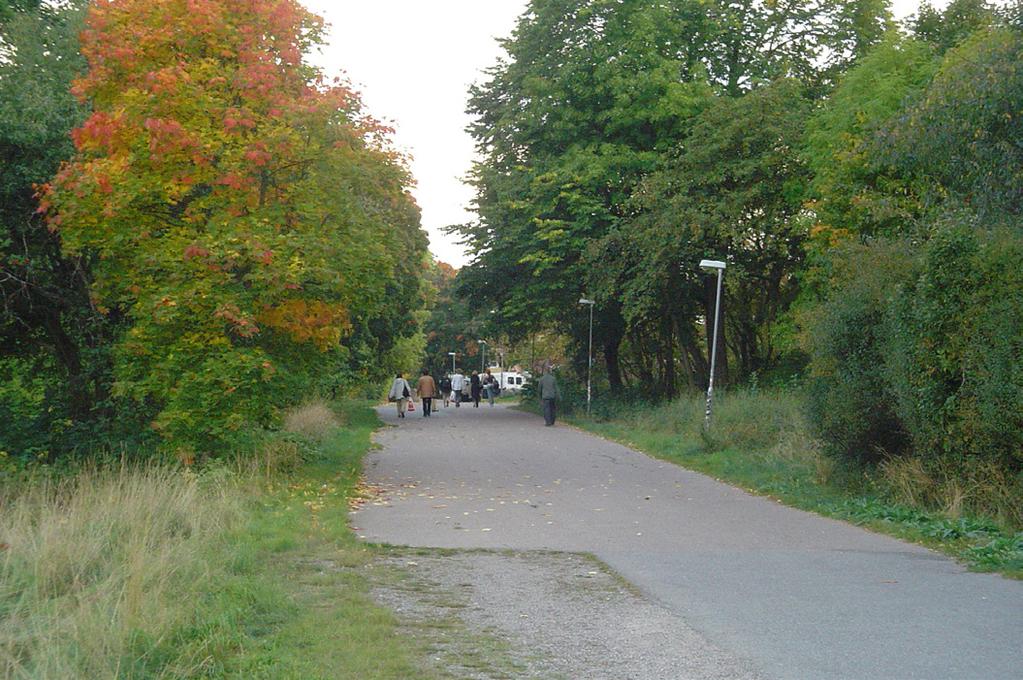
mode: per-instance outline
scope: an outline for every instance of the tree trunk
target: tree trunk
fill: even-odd
[[[666,315],[665,316],[662,323],[663,342],[664,352],[663,385],[662,389],[665,396],[669,398],[674,398],[677,393],[675,355],[675,341],[671,317]]]
[[[605,341],[603,349],[610,389],[613,394],[621,394],[624,388],[622,380],[619,351],[620,343],[620,338],[616,338]]]
[[[60,317],[60,310],[49,309],[43,321],[46,333],[54,349],[54,354],[65,372],[67,380],[67,393],[70,416],[75,421],[84,420],[89,416],[93,402],[83,370],[79,348],[63,327]]]

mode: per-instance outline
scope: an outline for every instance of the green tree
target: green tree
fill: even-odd
[[[516,322],[508,331],[521,338],[528,324],[550,325],[569,332],[575,341],[577,366],[584,367],[587,324],[576,303],[581,294],[598,299],[595,338],[612,390],[620,390],[625,382],[621,364],[622,342],[642,355],[650,350],[649,338],[695,337],[663,316],[653,330],[639,309],[651,309],[650,297],[637,294],[642,285],[626,286],[634,276],[647,276],[646,251],[629,233],[639,205],[631,199],[644,178],[661,167],[687,137],[697,117],[720,92],[737,97],[780,76],[795,75],[818,87],[829,81],[830,71],[853,59],[879,38],[889,21],[885,5],[877,1],[772,3],[539,0],[531,4],[505,46],[510,57],[489,72],[489,80],[471,91],[470,110],[477,118],[471,129],[484,160],[475,169],[478,222],[457,227],[476,259],[460,276],[464,296],[471,294],[479,307],[494,307]],[[662,389],[674,391],[674,351],[661,351]],[[672,276],[658,280],[658,296],[689,294],[693,289]],[[639,358],[640,372],[651,362]],[[697,369],[703,360],[693,357],[692,366]]]
[[[942,53],[956,46],[980,29],[991,26],[997,19],[998,14],[993,4],[987,0],[952,0],[940,11],[928,2],[922,2],[918,11],[911,19],[909,23],[913,33],[917,38],[933,45]]]
[[[456,363],[464,366],[468,356],[474,356],[481,329],[466,300],[456,294],[456,280],[457,272],[448,264],[436,261],[432,273],[432,281],[436,289],[436,299],[427,322],[426,365],[436,376],[451,372],[452,359],[448,352],[456,352]]]
[[[678,136],[682,125],[710,94],[706,84],[692,77],[701,59],[699,35],[707,21],[698,3],[595,2],[555,1],[535,2],[521,19],[512,38],[504,43],[510,59],[490,72],[490,81],[473,89],[469,109],[477,118],[471,130],[485,159],[475,170],[479,222],[458,228],[477,260],[460,275],[464,294],[472,294],[478,308],[499,308],[503,318],[520,320],[507,329],[521,339],[531,325],[548,323],[573,329],[579,347],[587,335],[576,306],[592,266],[583,257],[589,243],[607,233],[621,218],[634,186]],[[622,386],[618,354],[623,328],[619,307],[612,303],[599,305],[596,334],[615,390]]]
[[[1018,142],[1023,136],[1023,31],[998,27],[981,30],[946,53],[939,69],[922,98],[884,128],[876,140],[873,154],[903,175],[921,178],[921,197],[928,206],[940,208],[943,204],[964,205],[986,220],[1017,220],[1023,212],[1023,149]]]
[[[894,171],[878,157],[874,141],[879,132],[911,102],[920,98],[933,77],[939,62],[928,45],[893,32],[842,77],[837,87],[809,121],[805,158],[812,172],[810,201],[816,222],[815,233],[823,251],[850,236],[894,235],[903,232],[920,211],[920,201],[911,178]]]
[[[73,446],[73,430],[110,413],[108,399],[111,380],[108,349],[117,320],[100,316],[89,301],[90,262],[87,258],[62,255],[59,235],[49,230],[38,210],[36,187],[46,183],[74,150],[68,133],[87,116],[87,106],[78,103],[70,93],[71,81],[83,72],[86,64],[79,54],[78,33],[82,29],[85,1],[54,4],[35,2],[8,3],[0,6],[0,168],[0,326],[0,379],[13,385],[29,379],[43,395],[29,409],[0,397],[1,447],[16,451],[34,447],[43,450]],[[10,434],[19,427],[31,440]]]
[[[708,2],[711,31],[706,43],[706,62],[710,76],[730,96],[737,96],[760,84],[784,77],[797,78],[809,86],[823,86],[881,39],[893,22],[886,0],[805,0],[790,2],[745,0],[738,2]]]
[[[92,291],[98,309],[127,318],[129,325],[116,347],[116,393],[155,410],[153,425],[172,449],[214,451],[234,442],[249,426],[272,425],[278,408],[298,400],[324,373],[337,372],[353,352],[341,343],[358,328],[360,344],[384,350],[418,331],[412,311],[421,305],[419,268],[426,250],[417,210],[408,192],[409,174],[387,143],[387,130],[365,114],[356,95],[342,83],[329,84],[301,57],[321,36],[321,21],[290,0],[160,2],[117,0],[92,7],[82,48],[91,68],[74,90],[93,104],[94,114],[73,133],[78,154],[56,177],[44,203],[69,255],[95,255]]]
[[[700,257],[723,256],[729,260],[725,313],[727,345],[738,362],[739,377],[766,369],[776,358],[774,327],[798,291],[794,275],[802,266],[808,223],[802,212],[808,174],[798,155],[810,104],[800,83],[785,78],[739,98],[719,98],[695,119],[692,132],[681,146],[678,156],[649,180],[641,200],[649,217],[640,219],[634,227],[645,242],[646,257],[666,271],[660,279],[669,286],[658,297],[668,305],[657,309],[656,318],[685,314],[676,324],[681,338],[693,343],[695,335],[690,329],[698,316],[713,318],[713,281],[706,279],[703,287],[693,267]],[[679,304],[677,292],[689,290],[688,298],[701,301],[700,306]],[[635,285],[649,287],[647,276],[636,276]],[[698,353],[698,345],[686,350],[687,357]]]

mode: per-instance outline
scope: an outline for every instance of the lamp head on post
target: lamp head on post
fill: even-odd
[[[716,260],[703,259],[699,264],[700,268],[710,271],[718,271],[726,269],[727,265],[725,262]]]
[[[584,298],[580,298],[579,300],[579,304],[590,305],[594,305],[596,301]]]

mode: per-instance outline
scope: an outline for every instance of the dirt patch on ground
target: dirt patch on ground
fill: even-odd
[[[396,612],[405,631],[423,643],[434,671],[451,678],[554,678],[598,680],[641,679],[753,680],[760,677],[751,666],[715,646],[666,609],[646,599],[596,559],[585,555],[551,552],[442,551],[395,549],[369,567],[375,599]]]

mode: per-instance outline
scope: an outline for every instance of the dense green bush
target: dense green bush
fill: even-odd
[[[899,215],[896,229],[883,230],[889,241],[831,250],[822,259],[820,279],[835,274],[823,284],[823,301],[812,315],[807,347],[813,353],[812,420],[828,451],[845,458],[867,460],[910,451],[932,471],[951,466],[965,473],[975,465],[993,464],[1013,475],[1023,469],[1023,237],[1020,196],[1023,158],[1019,144],[1023,71],[1019,67],[1023,35],[1008,27],[983,28],[945,53],[935,74],[919,96],[902,102],[899,114],[888,114],[857,148],[856,162],[874,164],[899,181],[882,207],[908,200],[915,207]],[[817,188],[833,199],[844,196],[832,185]],[[895,234],[916,235],[897,242]]]
[[[840,259],[835,282],[828,298],[814,313],[810,326],[809,346],[812,352],[809,398],[810,419],[828,454],[860,461],[875,461],[905,448],[906,436],[895,414],[895,407],[886,388],[884,321],[888,302],[900,278],[905,278],[909,264],[902,244],[883,242],[865,246],[849,247]]]
[[[965,423],[973,423],[965,431],[973,440],[975,449],[1004,457],[1017,471],[1023,470],[1023,267],[1023,238],[999,234],[989,240],[977,254],[977,266],[987,284],[976,291],[969,319],[971,339],[964,348],[967,372],[964,376],[964,388],[968,397],[962,412]]]
[[[966,456],[998,459],[1017,468],[1023,461],[1023,277],[1019,265],[1023,256],[1023,239],[1007,234],[984,234],[962,217],[953,217],[937,227],[935,236],[927,243],[918,276],[902,289],[890,308],[888,323],[891,349],[888,364],[888,387],[897,405],[897,414],[912,438],[914,449],[923,457]]]
[[[840,270],[826,303],[817,310],[811,322],[810,345],[814,351],[810,402],[811,420],[830,454],[868,462],[909,450],[926,460],[968,457],[991,460],[1018,470],[1023,462],[1023,305],[1023,239],[1009,231],[984,232],[967,216],[953,213],[933,228],[933,235],[926,243],[884,242],[850,249],[842,257]]]
[[[0,454],[13,455],[26,453],[34,456],[46,452],[48,437],[48,424],[41,421],[48,411],[44,407],[47,383],[33,368],[32,362],[13,358],[0,358],[0,422],[6,424],[0,430]]]

